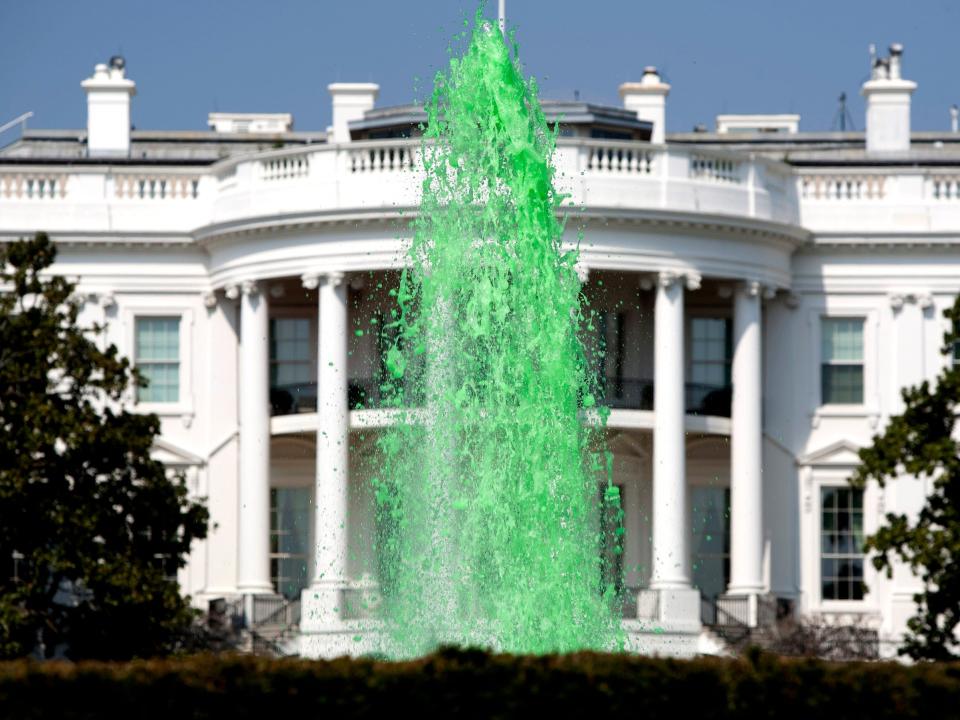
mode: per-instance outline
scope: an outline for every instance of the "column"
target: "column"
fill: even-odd
[[[727,595],[749,597],[749,616],[751,626],[757,622],[756,598],[764,589],[762,560],[763,555],[762,482],[761,470],[762,446],[761,305],[759,283],[749,282],[738,287],[734,294],[732,383],[733,387],[731,418],[731,575]]]
[[[664,272],[659,275],[656,289],[654,343],[653,528],[651,589],[638,597],[638,616],[658,620],[670,631],[695,632],[699,630],[699,592],[691,588],[689,526],[685,461],[685,426],[684,296],[685,278],[671,273]],[[691,287],[698,287],[698,278],[690,278]]]
[[[657,283],[655,308],[654,371],[653,502],[653,561],[651,584],[652,589],[685,588],[690,586],[688,525],[686,503],[685,442],[684,288],[681,279],[667,273],[661,273]]]
[[[304,591],[304,622],[308,629],[315,629],[342,618],[343,591],[347,583],[348,442],[349,436],[346,288],[343,273],[331,272],[323,274],[309,274],[302,277],[305,288],[318,290],[318,416],[315,494],[315,553],[312,585]]]
[[[268,296],[262,292],[255,281],[244,281],[240,288],[240,376],[239,393],[240,439],[239,528],[239,551],[238,590],[245,594],[273,593],[269,557],[269,464],[270,422],[268,377]]]

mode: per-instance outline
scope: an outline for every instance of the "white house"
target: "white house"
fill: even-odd
[[[836,622],[860,622],[878,632],[883,654],[895,651],[920,581],[902,566],[888,580],[865,561],[861,543],[888,511],[917,512],[927,491],[926,481],[909,477],[859,493],[845,484],[863,447],[901,407],[899,388],[932,377],[952,359],[940,353],[944,316],[960,285],[960,133],[911,131],[910,103],[916,84],[901,78],[901,49],[895,45],[864,84],[866,132],[801,132],[796,115],[721,116],[717,132],[664,133],[668,86],[653,68],[620,88],[624,108],[545,101],[547,118],[562,118],[555,160],[560,184],[578,206],[570,240],[582,226],[585,291],[604,315],[609,441],[626,510],[625,626],[638,650],[689,654],[706,647],[711,625],[764,623],[771,608]],[[242,604],[252,630],[311,656],[366,650],[375,640],[376,557],[373,551],[374,502],[358,463],[392,415],[378,408],[379,338],[352,330],[388,309],[407,219],[418,207],[421,107],[377,108],[374,84],[332,84],[333,121],[327,132],[296,131],[288,114],[212,114],[208,131],[169,132],[130,130],[130,104],[137,88],[117,57],[82,83],[89,104],[87,129],[30,131],[0,150],[0,242],[47,230],[60,248],[56,271],[79,279],[84,320],[107,322],[108,336],[153,382],[128,402],[163,419],[156,455],[185,474],[195,495],[207,498],[215,529],[195,549],[179,580],[199,606],[218,598]]]

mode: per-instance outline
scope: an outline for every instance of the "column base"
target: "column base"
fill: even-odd
[[[654,631],[685,633],[699,633],[701,629],[700,612],[701,597],[699,590],[690,588],[663,588],[639,590],[637,602],[637,619],[642,622],[657,624]]]
[[[300,627],[302,632],[317,632],[341,627],[345,618],[345,586],[337,584],[326,584],[307,587],[301,594],[301,616]]]

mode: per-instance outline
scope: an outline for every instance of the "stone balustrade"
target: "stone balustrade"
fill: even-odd
[[[136,216],[129,215],[129,228],[120,206],[137,203],[182,207],[180,212],[160,211],[150,218],[150,231],[206,235],[206,229],[267,218],[318,213],[333,218],[359,213],[387,219],[418,204],[422,175],[421,140],[393,139],[279,149],[228,158],[208,167],[162,168],[106,165],[30,167],[0,165],[0,236],[43,226],[51,231],[98,232],[103,230],[102,218],[111,215],[115,231],[132,231]],[[849,168],[790,166],[761,157],[701,146],[655,145],[641,142],[586,138],[558,138],[554,160],[557,186],[567,206],[628,212],[664,211],[751,219],[805,227],[818,233],[875,223],[891,230],[905,218],[932,228],[960,230],[960,174],[936,168],[905,166]]]

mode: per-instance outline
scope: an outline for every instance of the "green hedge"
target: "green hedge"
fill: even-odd
[[[592,720],[682,718],[759,718],[833,720],[849,718],[960,718],[960,664],[834,663],[810,660],[784,660],[757,655],[741,660],[701,659],[687,661],[589,653],[541,657],[491,655],[477,651],[445,650],[423,659],[401,663],[342,659],[330,661],[275,660],[244,656],[204,656],[117,664],[86,662],[76,664],[23,661],[0,664],[0,716],[18,718],[163,718],[169,720],[192,718],[314,718],[377,717],[384,720],[408,713],[429,717],[533,717],[533,713]]]

